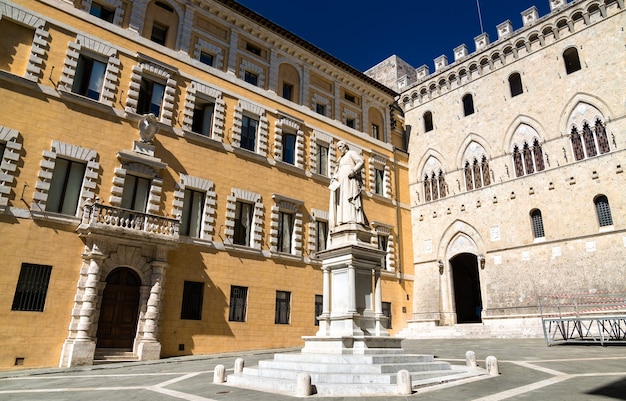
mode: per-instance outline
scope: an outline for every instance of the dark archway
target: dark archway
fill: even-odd
[[[140,278],[133,270],[123,267],[118,267],[107,276],[105,289],[103,293],[97,335],[97,348],[132,348],[136,333],[137,327],[140,293]]]
[[[478,323],[482,322],[481,316],[482,306],[482,300],[480,286],[478,263],[476,255],[468,253],[462,253],[454,257],[450,260],[450,264],[452,271],[454,294],[455,303],[456,307],[457,323]]]

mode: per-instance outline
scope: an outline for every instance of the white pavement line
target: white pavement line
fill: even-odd
[[[175,373],[154,373],[132,374],[123,374],[101,375],[76,375],[54,376],[39,375],[24,377],[16,377],[0,378],[0,382],[7,380],[36,380],[59,379],[67,379],[90,378],[126,377],[145,376],[166,376],[181,375],[188,374],[185,372],[177,372]]]
[[[68,392],[95,391],[107,391],[130,390],[135,390],[148,389],[143,386],[127,386],[125,387],[94,387],[72,388],[46,389],[39,389],[17,390],[4,390],[0,391],[0,394],[12,394],[35,393],[45,393]]]
[[[159,388],[167,386],[196,376],[200,374],[206,373],[210,373],[208,371],[206,372],[197,372],[186,374],[182,376],[163,382],[153,386],[150,386],[151,390],[153,388]]]
[[[576,377],[576,375],[561,375],[546,380],[519,387],[485,397],[472,400],[475,401],[497,401],[502,400],[535,390],[558,383],[567,380],[571,378]]]
[[[564,375],[564,373],[562,372],[547,368],[540,366],[535,365],[532,363],[527,362],[523,361],[511,361],[510,363],[521,366],[527,368],[543,372],[552,375],[557,376]]]
[[[189,401],[216,401],[216,400],[190,394],[181,392],[160,387],[151,387],[146,389],[174,397]]]

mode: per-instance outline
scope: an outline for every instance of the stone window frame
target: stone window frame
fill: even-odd
[[[278,233],[280,213],[285,212],[293,214],[294,217],[291,248],[292,250],[290,254],[298,257],[302,257],[303,249],[303,214],[299,209],[304,205],[304,201],[298,200],[274,193],[272,197],[274,204],[271,209],[270,238],[270,242],[269,246],[271,254],[285,254],[278,250]]]
[[[18,170],[18,166],[22,149],[22,143],[20,141],[19,131],[4,126],[0,126],[0,143],[4,144],[5,148],[4,152],[1,156],[0,163],[0,212],[4,211],[8,206],[11,189],[14,185]]]
[[[261,195],[250,191],[236,188],[232,188],[231,194],[227,196],[225,231],[225,236],[224,243],[230,246],[244,248],[248,248],[242,245],[238,245],[234,243],[235,224],[235,213],[237,201],[247,202],[254,205],[251,235],[249,248],[255,249],[261,251],[262,247],[263,233],[264,209]]]
[[[225,126],[225,113],[226,105],[222,91],[214,88],[207,84],[196,81],[192,81],[191,85],[186,89],[187,93],[185,101],[183,116],[182,129],[187,132],[192,133],[193,116],[195,111],[195,106],[197,98],[213,101],[215,106],[214,110],[211,134],[209,138],[222,143],[224,138]]]
[[[294,166],[300,169],[304,169],[304,133],[300,128],[300,123],[294,120],[285,117],[281,117],[275,122],[274,137],[274,160],[288,164],[291,164],[283,161],[283,132],[287,131],[292,134],[296,134],[296,140],[294,152]]]
[[[372,244],[378,248],[378,236],[387,236],[388,240],[387,245],[387,253],[385,257],[385,270],[383,271],[388,271],[392,272],[396,270],[396,250],[395,239],[393,233],[394,226],[380,222],[374,221],[371,223],[373,232],[372,239]]]
[[[203,207],[203,214],[199,239],[213,241],[215,222],[217,198],[214,182],[209,180],[184,174],[180,175],[180,182],[176,183],[176,187],[174,193],[174,197],[172,209],[172,215],[180,220],[182,217],[185,192],[187,188],[205,193]]]
[[[328,98],[320,95],[316,93],[314,93],[312,97],[312,104],[311,106],[313,111],[316,112],[316,104],[320,104],[325,106],[325,112],[323,115],[329,118],[331,118],[331,100]]]
[[[312,208],[311,211],[311,218],[308,224],[308,255],[315,255],[317,252],[317,240],[318,236],[317,227],[317,222],[322,221],[329,222],[329,212],[324,210],[316,209]],[[328,229],[330,233],[330,225]],[[329,242],[327,238],[327,246]]]
[[[350,119],[354,120],[354,125],[353,129],[360,131],[361,127],[361,123],[360,121],[359,114],[351,109],[345,108],[342,111],[342,123],[347,126],[347,121]]]
[[[38,180],[35,187],[35,191],[31,205],[31,214],[35,217],[49,216],[51,214],[55,215],[57,213],[47,212],[46,208],[50,186],[56,164],[57,157],[62,157],[74,161],[85,163],[85,172],[83,178],[79,200],[74,217],[81,217],[83,206],[87,201],[95,198],[95,191],[99,174],[100,165],[96,160],[98,156],[97,151],[79,146],[58,141],[53,139],[50,150],[44,150],[42,156],[43,159],[40,164],[40,168],[37,176]]]
[[[255,149],[255,153],[265,157],[267,154],[268,149],[269,127],[269,121],[266,115],[266,110],[260,106],[244,100],[239,100],[238,104],[235,108],[234,113],[234,120],[232,132],[232,145],[240,149],[242,126],[242,122],[244,114],[258,118],[259,124],[255,139],[256,143]]]
[[[47,21],[44,19],[34,15],[26,10],[10,4],[3,3],[3,7],[0,8],[0,19],[7,18],[17,23],[34,29],[34,35],[30,55],[24,75],[24,78],[37,83],[42,77],[45,60],[48,58],[48,53],[50,38],[49,32],[45,26]]]
[[[122,167],[116,168],[114,171],[113,185],[111,191],[111,195],[108,202],[115,207],[121,207],[122,203],[122,196],[126,177],[128,173],[142,178],[146,178],[150,180],[150,188],[147,205],[145,211],[140,211],[140,213],[157,214],[160,209],[161,197],[163,186],[163,179],[159,177],[158,171],[149,165],[134,161],[122,160]]]
[[[426,203],[435,200],[445,198],[449,192],[447,184],[445,181],[446,172],[440,160],[432,154],[428,159],[422,171],[421,178],[423,178],[423,187],[424,195],[423,202]],[[432,181],[433,176],[437,178],[437,182]]]
[[[124,9],[122,0],[97,0],[96,3],[103,3],[108,6],[109,6],[115,10],[113,21],[113,24],[121,27],[123,23],[124,19]],[[91,7],[93,0],[82,0],[80,6],[83,11],[90,13]]]
[[[174,73],[174,69],[169,70],[164,67],[148,61],[141,61],[133,66],[130,80],[125,109],[126,112],[137,114],[137,109],[141,82],[144,77],[155,81],[161,81],[165,84],[165,88],[161,110],[159,121],[167,125],[171,125],[175,116],[173,112],[175,105],[175,96],[178,85],[177,81],[173,79]]]
[[[334,144],[334,138],[330,134],[314,129],[313,134],[310,141],[309,158],[310,173],[320,176],[317,172],[317,147],[319,143],[327,146],[329,150],[328,157],[328,171],[325,177],[331,177],[335,169],[336,161],[336,152]]]
[[[85,50],[96,55],[106,59],[107,67],[105,72],[103,86],[98,101],[113,108],[117,86],[120,76],[120,67],[121,61],[117,56],[118,50],[113,47],[83,35],[78,34],[75,42],[69,42],[64,64],[64,68],[59,83],[59,89],[72,93],[72,89],[75,77],[77,64],[81,53],[86,53]]]
[[[462,168],[464,176],[465,186],[465,190],[469,191],[482,188],[491,185],[491,180],[490,171],[487,171],[489,182],[485,183],[484,177],[485,177],[483,161],[486,161],[488,168],[489,158],[486,149],[479,143],[473,140],[467,146],[463,157]],[[480,182],[480,186],[476,186],[477,181],[476,180],[475,173],[473,169],[477,162],[481,171]],[[468,166],[471,170],[471,174],[472,182],[468,181],[467,170]]]
[[[263,68],[247,60],[242,59],[239,68],[239,78],[243,81],[245,81],[245,76],[246,72],[248,72],[256,74],[258,79],[256,86],[260,88],[265,88],[265,84],[267,79],[265,72]]]
[[[392,197],[391,184],[391,176],[390,169],[387,163],[388,160],[384,157],[380,155],[375,154],[371,154],[369,158],[369,189],[370,193],[376,195],[388,198]],[[383,193],[381,194],[376,193],[376,170],[382,170],[384,175],[383,178]]]
[[[214,55],[214,64],[216,64],[211,67],[221,70],[224,68],[224,56],[222,48],[215,45],[206,40],[199,38],[196,43],[194,47],[194,51],[193,55],[196,60],[200,60],[201,53],[204,52]]]
[[[545,163],[543,159],[543,150],[541,138],[538,132],[530,125],[522,122],[516,129],[511,142],[510,148],[511,156],[511,160],[513,164],[513,170],[516,177],[520,177],[536,173],[545,170]],[[532,163],[533,172],[528,172],[527,164],[524,158],[524,150],[526,144],[532,156]],[[521,170],[520,172],[516,161],[519,157],[521,162]],[[537,149],[541,151],[541,154],[537,153]],[[539,161],[539,156],[541,159],[541,164]]]

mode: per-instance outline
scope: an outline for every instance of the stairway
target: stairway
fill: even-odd
[[[419,387],[441,383],[484,374],[483,370],[451,365],[447,362],[435,360],[432,355],[413,355],[401,353],[390,353],[386,350],[379,353],[374,352],[362,355],[348,354],[319,354],[295,353],[275,354],[273,360],[261,361],[254,367],[244,367],[243,372],[229,375],[225,384],[270,392],[292,394],[296,393],[297,376],[304,371],[310,374],[315,393],[320,396],[351,396],[397,394],[397,371],[408,370],[411,374],[411,380],[414,387]]]
[[[132,349],[120,348],[97,348],[94,355],[94,359],[93,364],[95,365],[99,364],[103,364],[125,362],[134,362],[139,360],[137,356],[132,352]]]

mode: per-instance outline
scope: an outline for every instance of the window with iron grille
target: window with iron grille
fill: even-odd
[[[613,225],[612,215],[609,204],[608,199],[605,195],[599,195],[594,200],[596,211],[597,216],[600,227],[609,226]]]
[[[275,319],[275,324],[289,324],[290,316],[290,299],[291,293],[284,291],[276,291],[276,296]]]
[[[570,139],[572,146],[573,151],[575,160],[581,160],[585,158],[582,142],[580,135],[578,132],[578,130],[574,127],[571,132]]]
[[[382,302],[382,312],[384,316],[388,318],[386,329],[391,329],[392,327],[392,320],[391,307],[391,303],[389,302]]]
[[[319,322],[318,317],[319,316],[323,313],[323,296],[321,295],[317,295],[316,293],[315,298],[315,312],[314,316],[315,326],[319,326]]]
[[[534,238],[544,238],[545,236],[543,223],[541,211],[539,209],[535,209],[531,211],[531,216],[532,226]]]
[[[230,300],[229,313],[229,321],[241,322],[245,322],[246,317],[247,301],[247,297],[248,287],[231,286]]]
[[[52,266],[32,264],[28,263],[22,263],[11,310],[16,311],[43,311],[48,287],[51,273]]]
[[[185,281],[184,285],[181,312],[181,319],[192,320],[201,320],[203,299],[204,282]]]

